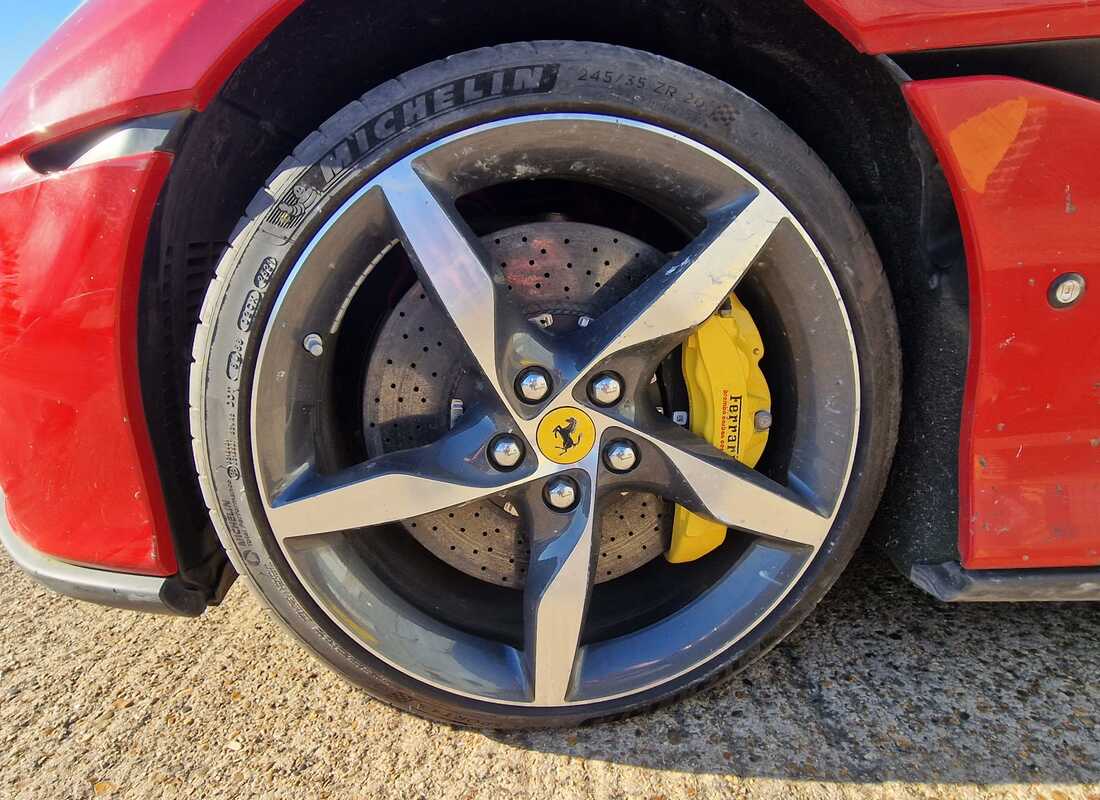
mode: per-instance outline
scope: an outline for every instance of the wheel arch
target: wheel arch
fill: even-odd
[[[245,58],[201,113],[192,114],[179,141],[175,161],[151,227],[141,283],[139,331],[142,390],[181,565],[196,566],[225,558],[208,520],[191,461],[186,388],[192,338],[204,290],[248,200],[284,156],[323,121],[366,88],[414,66],[466,49],[525,39],[587,39],[643,49],[689,64],[733,84],[777,114],[811,146],[833,171],[864,218],[884,262],[899,311],[905,358],[906,396],[895,473],[881,513],[887,523],[878,539],[899,562],[957,560],[957,454],[967,335],[965,264],[956,246],[957,218],[934,158],[909,115],[890,64],[862,54],[799,0],[764,5],[743,0],[611,0],[594,16],[588,3],[513,3],[504,8],[488,0],[427,0],[407,5],[327,0],[298,7]]]

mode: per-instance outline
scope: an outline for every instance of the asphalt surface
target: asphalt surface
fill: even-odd
[[[242,582],[235,586],[224,605],[195,620],[147,616],[82,604],[53,594],[26,578],[3,553],[0,567],[0,798],[401,798],[596,797],[660,798],[1017,797],[1100,800],[1100,605],[942,605],[924,596],[873,555],[861,555],[808,622],[767,658],[722,687],[647,716],[575,730],[516,734],[455,730],[394,711],[353,689],[295,646],[269,618]]]

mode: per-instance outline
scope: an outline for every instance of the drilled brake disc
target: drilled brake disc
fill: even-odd
[[[666,256],[641,241],[606,228],[578,223],[546,222],[513,227],[482,238],[491,259],[502,268],[510,290],[531,318],[553,333],[569,332],[614,305],[662,264]],[[368,367],[364,418],[368,450],[373,455],[428,444],[444,433],[463,408],[477,374],[445,318],[416,283],[396,305],[379,333]],[[501,495],[403,522],[410,534],[435,556],[463,572],[489,582],[516,588],[523,586],[530,552],[526,536],[506,497]],[[632,492],[603,503],[598,524],[600,547],[595,580],[601,583],[637,569],[666,549],[673,517],[671,505],[652,494]]]

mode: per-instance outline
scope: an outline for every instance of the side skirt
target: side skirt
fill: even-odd
[[[71,564],[40,553],[21,540],[10,528],[3,516],[3,505],[0,501],[0,542],[18,566],[32,578],[53,591],[78,599],[123,609],[189,617],[199,616],[207,607],[207,600],[202,592],[185,587],[176,576],[162,577],[144,576],[90,568]]]
[[[1100,569],[965,570],[958,562],[952,561],[939,564],[917,564],[910,569],[909,577],[917,586],[944,602],[1007,602],[1030,601],[1035,602],[1100,601]]]

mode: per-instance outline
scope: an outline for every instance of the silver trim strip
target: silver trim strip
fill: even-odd
[[[187,117],[188,111],[174,111],[101,126],[92,130],[49,142],[26,154],[25,159],[28,165],[38,173],[47,175],[123,157],[171,149],[173,134]]]
[[[164,144],[180,116],[179,114],[169,114],[135,120],[115,130],[94,144],[70,165],[70,169],[129,155],[153,152]]]

